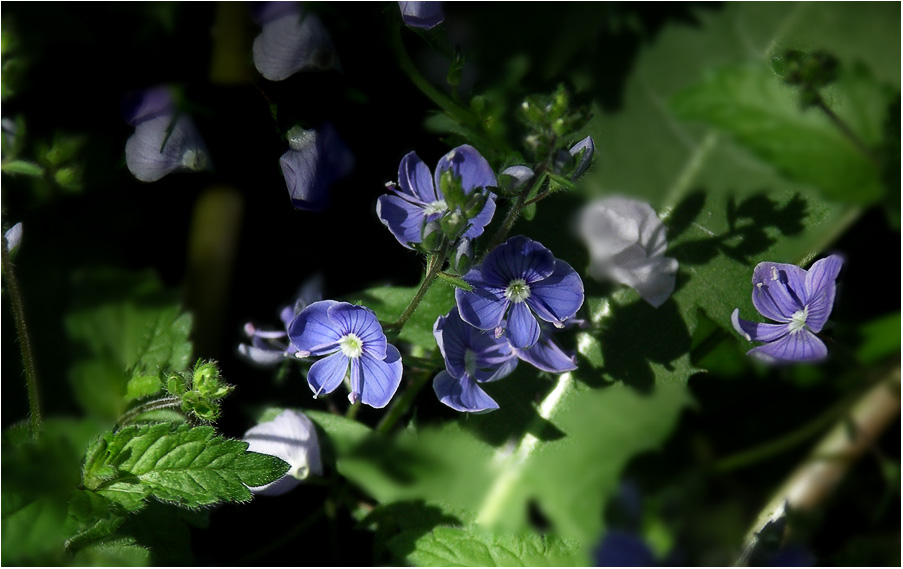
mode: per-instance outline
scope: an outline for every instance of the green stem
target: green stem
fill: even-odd
[[[389,410],[377,426],[376,431],[382,433],[387,433],[407,411],[420,391],[432,375],[432,373],[426,372],[418,375],[410,385],[405,390],[400,397],[396,398]]]
[[[356,417],[361,406],[361,402],[359,400],[349,406],[346,412],[346,418],[350,419],[354,419]]]
[[[845,121],[838,116],[825,102],[820,95],[814,105],[825,113],[830,120],[857,149],[870,160],[877,165],[880,162],[873,152]]]
[[[166,397],[147,402],[134,408],[122,415],[117,423],[117,427],[122,427],[127,425],[137,417],[145,413],[165,409],[171,409],[180,408],[182,401],[180,397]]]
[[[390,326],[396,333],[400,331],[411,316],[437,277],[444,262],[448,246],[445,242],[438,252],[430,255],[427,264],[427,270],[418,290],[407,307],[398,319]]]
[[[526,204],[527,197],[537,188],[539,188],[545,182],[546,176],[544,171],[545,163],[537,169],[534,183],[523,190],[516,198],[501,225],[494,235],[486,250],[491,251],[503,241],[513,227]]]
[[[4,234],[2,241],[2,270],[3,278],[6,283],[14,313],[23,364],[26,377],[26,383],[30,412],[30,430],[32,438],[37,438],[41,428],[41,419],[39,390],[34,356],[26,324],[23,300],[9,252],[7,239]]]

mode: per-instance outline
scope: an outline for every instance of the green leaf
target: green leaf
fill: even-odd
[[[437,276],[443,281],[452,286],[456,288],[460,288],[466,291],[472,291],[473,287],[459,276],[446,273],[440,271]]]
[[[430,351],[437,347],[432,332],[434,323],[439,316],[445,316],[454,304],[454,288],[438,285],[434,283],[430,288],[399,335],[399,339],[406,341]],[[394,322],[403,312],[417,291],[417,287],[374,287],[349,297],[349,301],[359,301],[375,312],[382,322]]]
[[[163,423],[131,426],[114,433],[107,433],[89,453],[83,476],[85,487],[130,510],[138,509],[144,498],[151,497],[189,507],[209,505],[225,501],[242,502],[250,500],[252,495],[246,486],[260,486],[276,480],[287,472],[289,465],[276,457],[246,451],[248,443],[216,436],[213,428],[205,426],[192,428],[188,425]]]
[[[899,355],[901,348],[901,314],[897,312],[870,321],[863,325],[860,330],[863,340],[857,351],[858,358],[865,364],[872,364],[894,354]]]
[[[146,548],[137,544],[133,538],[124,538],[118,540],[100,543],[87,547],[78,552],[74,558],[74,564],[82,566],[146,566],[150,565],[151,552]]]
[[[21,160],[14,160],[12,161],[3,163],[0,169],[2,172],[10,174],[20,174],[33,177],[39,177],[43,175],[44,171],[42,167],[34,163]]]
[[[756,155],[790,179],[818,187],[830,198],[859,203],[870,203],[878,199],[883,192],[878,164],[845,135],[820,108],[800,109],[798,89],[785,85],[763,62],[724,68],[708,76],[699,84],[682,91],[671,100],[671,107],[679,118],[700,120],[727,132]],[[874,145],[880,132],[884,112],[890,97],[870,96],[862,90],[866,83],[865,74],[860,72],[855,79],[838,82],[828,89],[827,103],[832,110],[858,128],[858,135]],[[885,90],[872,83],[872,90],[880,92]]]
[[[405,532],[392,539],[388,544],[390,549],[409,564],[415,566],[484,566],[506,567],[529,566],[570,566],[575,564],[578,544],[551,536],[529,535],[505,535],[493,534],[477,526],[462,528],[440,526],[423,535],[418,532]]]

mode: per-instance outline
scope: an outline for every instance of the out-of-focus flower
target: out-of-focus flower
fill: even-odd
[[[329,188],[337,181],[351,173],[354,165],[353,156],[331,124],[326,123],[318,130],[307,130],[296,126],[289,130],[288,137],[290,149],[280,157],[280,164],[293,206],[298,209],[316,211],[322,210],[328,204]]]
[[[267,330],[259,329],[250,322],[244,325],[244,330],[251,342],[250,344],[239,344],[238,349],[239,355],[254,363],[264,366],[270,366],[278,364],[287,358],[293,358],[297,349],[289,342],[287,331],[292,319],[311,303],[322,299],[322,285],[320,277],[314,277],[309,280],[300,288],[296,297],[292,304],[284,307],[280,310],[280,318],[283,324],[283,330]]]
[[[18,222],[5,232],[4,237],[6,241],[6,246],[7,250],[11,255],[15,253],[21,242],[23,227],[21,222]]]
[[[795,265],[769,262],[760,263],[754,268],[752,280],[753,285],[752,302],[759,313],[778,324],[750,322],[739,318],[739,309],[735,309],[731,317],[734,328],[749,341],[765,343],[749,351],[748,355],[770,362],[786,362],[819,361],[827,356],[827,346],[814,334],[821,331],[832,311],[836,289],[835,281],[843,265],[843,259],[838,255],[832,255],[818,261],[807,271]]]
[[[297,2],[266,2],[256,9],[255,20],[263,26],[261,33],[254,40],[252,50],[255,67],[267,79],[274,81],[281,81],[300,71],[323,70],[340,67],[332,40],[317,16],[313,14],[303,14]]]
[[[158,87],[146,91],[137,98],[126,112],[126,121],[136,127],[134,134],[128,139],[125,150],[127,166],[132,174],[141,181],[150,182],[156,181],[170,173],[178,171],[198,171],[206,169],[208,165],[208,155],[205,145],[189,116],[176,112],[171,95],[166,88]]]
[[[477,413],[486,412],[498,409],[498,404],[477,384],[498,380],[510,374],[516,367],[517,361],[507,340],[477,329],[462,321],[455,307],[446,316],[438,318],[435,323],[433,333],[445,361],[446,369],[438,374],[434,379],[433,385],[435,393],[442,403],[458,411]]]
[[[532,169],[523,165],[516,165],[507,168],[500,173],[500,181],[508,191],[514,191],[523,187],[529,180],[533,178],[534,174]]]
[[[668,299],[674,289],[678,263],[675,259],[664,256],[667,244],[664,226],[654,211],[647,203],[623,197],[608,197],[590,203],[582,210],[579,221],[579,233],[587,245],[590,255],[589,274],[598,279],[609,278],[635,289],[641,297],[654,307],[659,307]]]
[[[351,391],[348,399],[353,403],[360,401],[372,407],[381,408],[387,404],[397,390],[402,374],[402,364],[399,352],[393,345],[389,344],[374,313],[365,307],[329,300],[311,303],[290,324],[288,331],[292,343],[298,351],[295,357],[327,356],[314,363],[309,370],[307,380],[315,398],[322,393],[331,393],[349,376]]]
[[[461,319],[481,330],[493,330],[499,328],[507,314],[505,333],[512,346],[519,349],[530,348],[540,339],[540,329],[536,316],[561,328],[567,319],[572,318],[584,302],[584,289],[581,279],[570,265],[559,259],[541,244],[523,236],[515,236],[487,254],[482,263],[462,277],[473,287],[472,292],[457,288],[455,296]]]
[[[430,29],[438,25],[444,21],[444,14],[441,3],[437,1],[400,1],[398,2],[404,23],[411,27],[426,29]]]
[[[443,190],[443,177],[447,172],[451,172],[451,184],[459,184],[463,199],[477,192],[497,185],[496,177],[489,164],[476,149],[469,145],[463,145],[453,149],[440,160],[432,177],[428,168],[414,152],[407,154],[400,163],[398,174],[398,186],[388,185],[395,195],[383,195],[377,201],[377,215],[402,245],[410,249],[412,243],[422,243],[423,228],[426,223],[453,215],[464,215],[469,225],[462,236],[473,239],[481,235],[485,227],[491,220],[495,210],[495,195],[488,191],[482,206],[477,206],[478,211],[462,212],[464,204],[451,209],[451,196],[446,196]]]
[[[289,463],[291,468],[282,478],[263,486],[249,488],[253,493],[273,496],[285,494],[299,484],[311,474],[322,475],[323,470],[318,439],[313,422],[304,414],[291,410],[285,410],[274,419],[257,425],[246,432],[242,439],[249,444],[248,451],[275,456]]]

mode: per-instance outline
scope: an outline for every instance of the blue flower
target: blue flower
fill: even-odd
[[[827,356],[827,346],[814,334],[821,331],[832,311],[836,289],[835,281],[843,264],[843,259],[836,254],[818,261],[807,271],[795,265],[767,262],[760,263],[755,267],[752,279],[753,285],[752,302],[759,313],[778,324],[750,322],[739,318],[739,309],[735,309],[731,317],[734,328],[749,341],[765,343],[751,350],[747,354],[769,362],[819,361]]]
[[[320,300],[322,296],[322,285],[320,277],[313,277],[301,287],[292,304],[283,307],[280,311],[280,318],[283,324],[283,330],[261,330],[249,322],[244,327],[245,333],[252,342],[248,344],[240,344],[238,348],[239,355],[254,363],[264,366],[270,366],[278,364],[287,358],[294,358],[297,350],[289,341],[287,331],[293,319],[305,308],[311,303]]]
[[[16,252],[21,242],[23,230],[22,222],[18,222],[4,233],[4,237],[6,241],[6,247],[8,252],[12,255]]]
[[[540,335],[538,341],[530,347],[524,349],[512,348],[517,358],[528,363],[541,370],[552,373],[562,373],[577,369],[575,356],[567,353],[554,341],[554,331],[553,327],[541,321],[540,326]],[[564,326],[576,325],[581,326],[585,325],[585,321],[574,319],[569,319]]]
[[[339,66],[338,60],[331,38],[317,16],[313,14],[303,15],[297,2],[268,2],[261,5],[256,11],[255,18],[263,27],[261,32],[254,40],[252,50],[254,65],[265,78],[274,81],[281,81],[299,71],[324,70]]]
[[[487,254],[482,263],[464,275],[463,279],[473,287],[472,292],[457,288],[454,294],[462,320],[482,330],[492,330],[500,327],[507,314],[506,334],[513,347],[523,349],[531,347],[540,339],[540,328],[536,316],[560,328],[568,318],[572,318],[584,302],[584,290],[582,280],[570,265],[554,257],[552,253],[541,244],[523,236],[516,236]]]
[[[282,478],[263,486],[249,488],[253,493],[272,496],[286,494],[311,474],[322,475],[323,470],[318,439],[313,422],[304,414],[291,410],[285,410],[272,420],[258,424],[247,431],[242,438],[248,444],[248,451],[275,456],[290,464],[290,469]]]
[[[458,411],[478,413],[498,409],[498,404],[477,384],[498,380],[510,374],[516,368],[517,360],[507,340],[476,329],[462,321],[456,308],[452,308],[447,316],[438,318],[435,323],[433,333],[445,361],[446,369],[438,374],[434,379],[433,385],[435,393],[442,403]]]
[[[326,123],[318,130],[306,130],[297,126],[289,130],[288,137],[290,149],[280,157],[280,164],[292,204],[296,209],[316,211],[322,210],[328,204],[328,189],[337,181],[350,173],[354,164],[353,156],[330,123]]]
[[[288,331],[291,342],[297,350],[296,357],[327,356],[312,365],[307,375],[308,383],[316,398],[322,393],[332,393],[347,376],[350,380],[349,400],[353,403],[360,401],[372,407],[381,408],[387,404],[398,388],[402,373],[402,364],[399,352],[393,345],[389,344],[374,313],[367,308],[343,302],[325,300],[310,304],[291,322]]]
[[[141,181],[150,182],[156,181],[170,173],[178,171],[196,171],[203,170],[208,166],[207,150],[191,119],[187,116],[176,112],[171,96],[166,88],[156,88],[143,92],[127,112],[126,121],[136,126],[134,134],[127,141],[125,150],[127,166],[132,174]]]
[[[410,249],[412,243],[421,243],[422,226],[427,222],[436,220],[450,211],[440,183],[443,174],[448,170],[460,181],[463,192],[467,195],[487,187],[495,187],[497,183],[495,175],[487,161],[472,146],[464,145],[453,149],[440,160],[432,177],[428,168],[414,152],[407,154],[402,160],[399,166],[397,190],[393,183],[388,186],[396,195],[383,195],[377,201],[377,215],[402,245]],[[462,235],[472,239],[481,235],[485,227],[491,220],[495,210],[495,194],[489,193],[482,209],[469,219],[470,226]]]
[[[404,23],[411,27],[426,29],[431,29],[444,21],[444,14],[440,2],[420,1],[400,1],[398,2]]]

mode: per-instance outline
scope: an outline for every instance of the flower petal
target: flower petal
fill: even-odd
[[[275,456],[284,460],[291,465],[289,472],[278,480],[263,486],[249,488],[256,494],[273,495],[281,495],[292,489],[310,474],[322,475],[323,471],[319,445],[314,425],[307,416],[292,410],[285,410],[274,419],[257,425],[246,432],[243,439],[248,445],[248,451]]]
[[[368,308],[343,302],[339,302],[329,307],[327,313],[330,320],[338,326],[338,330],[342,336],[353,333],[363,342],[364,353],[382,361],[386,356],[386,350],[387,340],[375,314]]]
[[[240,344],[237,350],[238,354],[248,360],[256,364],[263,366],[270,366],[275,365],[285,360],[285,351],[274,349],[268,349],[246,344]]]
[[[410,243],[421,243],[421,232],[424,219],[424,210],[422,206],[410,202],[400,197],[391,195],[381,195],[377,201],[377,216],[404,248],[412,249]]]
[[[832,311],[836,290],[836,279],[843,265],[843,258],[838,255],[833,255],[815,262],[807,272],[805,284],[807,293],[807,315],[806,324],[815,332],[820,332]]]
[[[440,187],[440,180],[443,173],[447,170],[451,170],[454,176],[460,178],[464,193],[468,194],[478,188],[493,187],[497,186],[496,176],[488,162],[476,149],[469,145],[462,145],[453,149],[439,160],[434,175],[434,183],[436,188]]]
[[[402,158],[399,167],[398,175],[401,191],[422,202],[428,204],[439,199],[433,184],[433,180],[429,169],[415,152],[410,152]]]
[[[676,273],[679,266],[677,260],[673,258],[660,256],[642,258],[627,262],[618,262],[610,267],[608,273],[611,278],[636,290],[645,301],[657,308],[663,304],[674,291],[676,280]],[[615,257],[615,259],[621,259],[631,248]]]
[[[446,317],[439,317],[434,325],[434,336],[445,361],[446,369],[455,377],[463,377],[471,374],[468,370],[468,358],[474,358],[472,363],[473,379],[483,382],[499,379],[513,371],[513,366],[508,365],[509,360],[513,359],[514,355],[507,340],[503,338],[496,338],[494,334],[479,330],[466,323],[460,318],[457,307],[453,307]],[[468,351],[473,353],[468,355]]]
[[[440,2],[426,1],[398,1],[404,23],[411,27],[426,29],[431,29],[444,21],[444,13]]]
[[[331,300],[325,300],[312,303],[306,308],[293,320],[288,328],[288,334],[292,344],[301,352],[308,352],[312,355],[320,355],[328,353],[336,349],[336,345],[342,334],[337,330],[335,325],[328,316],[328,309],[339,303]]]
[[[466,291],[459,288],[455,288],[455,297],[461,319],[473,326],[482,330],[490,330],[500,326],[509,302],[504,293],[504,289],[489,286],[483,279],[480,267],[476,267],[461,277],[473,287],[473,291]]]
[[[499,408],[498,404],[473,381],[469,379],[457,379],[453,377],[446,371],[442,371],[434,378],[433,387],[438,399],[447,406],[460,412],[481,413],[492,411]]]
[[[739,309],[735,309],[730,317],[735,330],[749,341],[768,342],[772,342],[780,338],[789,333],[789,328],[787,324],[757,323],[739,318]]]
[[[512,303],[508,316],[506,331],[506,335],[514,348],[523,349],[532,346],[538,341],[540,333],[539,325],[530,309],[524,301],[519,303]]]
[[[551,334],[543,330],[538,341],[532,346],[528,348],[515,350],[517,357],[543,371],[555,373],[561,373],[577,369],[575,357],[567,354],[554,342]]]
[[[803,309],[805,300],[805,271],[796,265],[767,262],[762,262],[755,267],[752,280],[754,286],[752,296],[753,304],[762,315],[779,322],[788,322],[796,312]]]
[[[510,177],[509,181],[503,178],[502,181],[507,190],[517,190],[533,178],[534,174],[532,169],[524,165],[516,165],[507,168],[501,172],[501,176],[506,176]]]
[[[777,340],[757,347],[747,352],[748,355],[756,357],[767,362],[812,362],[824,359],[827,355],[827,348],[821,340],[808,330],[803,329],[795,333],[788,334]]]
[[[340,351],[336,351],[335,353],[317,361],[313,364],[308,372],[307,378],[309,386],[314,393],[314,398],[324,393],[328,394],[335,390],[343,381],[349,370],[349,361],[351,360]]]
[[[558,326],[568,319],[574,316],[584,302],[584,284],[576,272],[568,263],[556,258],[554,271],[549,277],[534,283],[530,287],[531,294],[525,301],[536,313],[538,317]]]
[[[123,105],[125,119],[128,124],[135,126],[142,122],[163,114],[171,116],[174,109],[173,101],[169,88],[163,86],[159,86],[127,95]]]
[[[157,181],[168,174],[177,171],[201,170],[206,167],[207,155],[206,150],[191,120],[185,115],[174,120],[172,115],[164,114],[138,124],[134,134],[128,139],[125,150],[128,169],[137,179],[147,182]]]
[[[594,142],[591,136],[587,137],[575,144],[569,151],[570,155],[575,157],[580,155],[580,160],[571,176],[573,180],[580,177],[591,165],[595,149]]]
[[[483,276],[488,284],[495,287],[506,288],[514,279],[523,279],[530,285],[551,275],[555,268],[555,256],[540,243],[523,236],[517,236],[510,239],[487,254],[482,265]]]
[[[388,343],[386,350],[386,358],[381,361],[364,354],[360,359],[362,381],[361,402],[375,408],[384,408],[392,398],[399,387],[403,367],[400,354],[396,347]]]
[[[469,228],[464,232],[464,237],[474,239],[480,236],[483,232],[485,228],[491,221],[494,215],[496,208],[495,200],[497,196],[490,192],[482,209],[478,214],[469,220]]]
[[[314,70],[325,70],[338,66],[338,60],[331,39],[317,16],[311,13],[303,17],[296,13],[290,13],[264,24],[261,32],[254,40],[252,50],[254,65],[265,78],[272,81],[281,81],[299,71]]]

